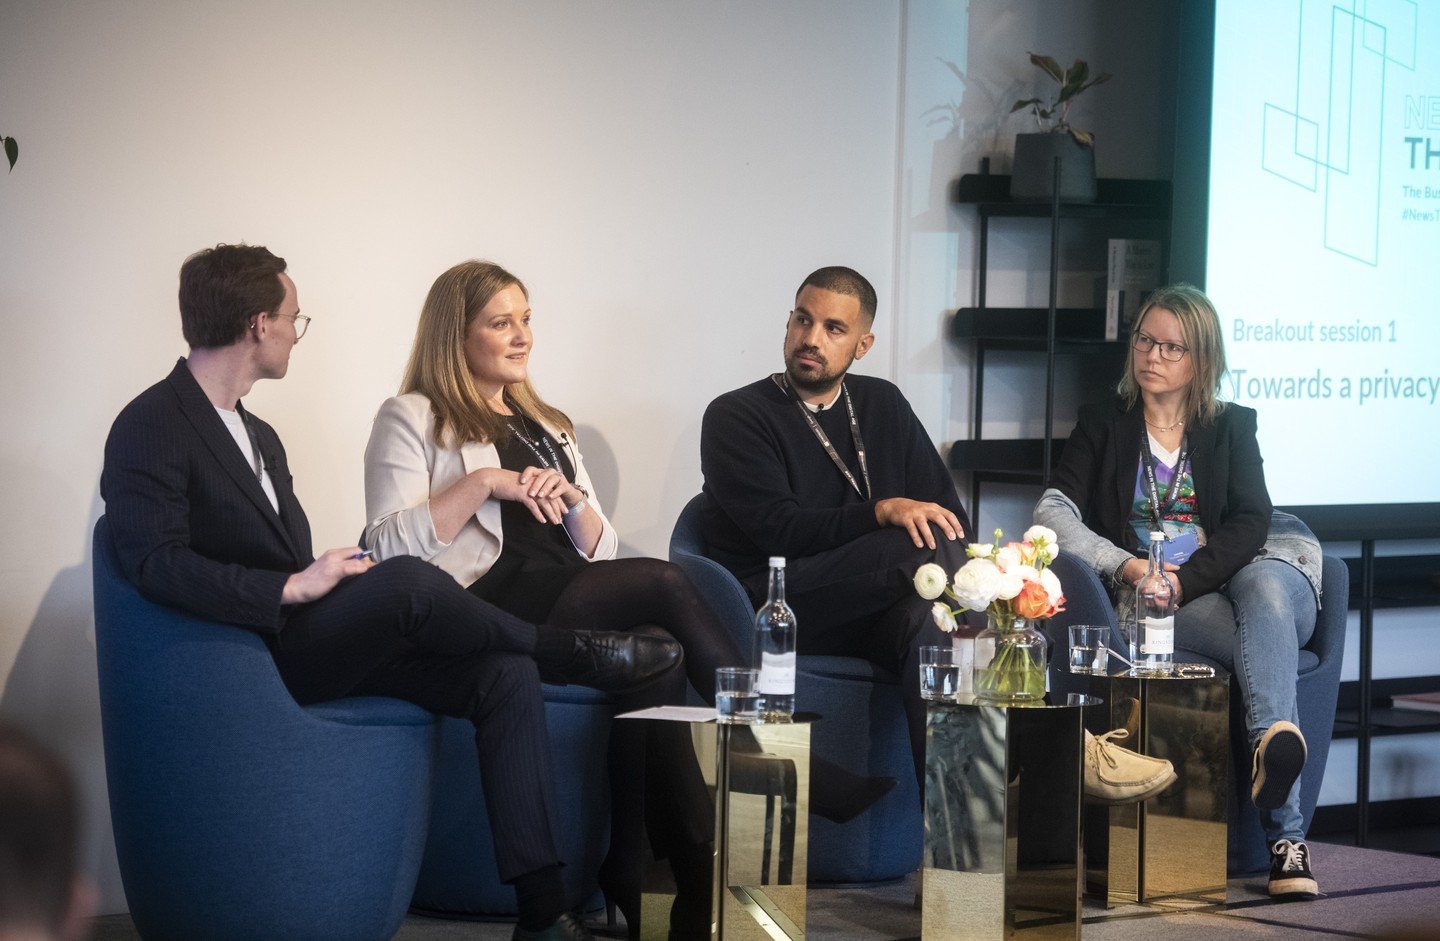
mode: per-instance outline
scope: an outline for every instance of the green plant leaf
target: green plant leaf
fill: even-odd
[[[1069,132],[1076,142],[1084,146],[1093,146],[1094,142],[1094,134],[1090,132],[1076,130],[1072,128]]]
[[[1016,112],[1033,105],[1038,105],[1042,103],[1041,99],[1037,98],[1032,98],[1016,102],[1013,106],[1010,113]]]
[[[1058,83],[1064,84],[1065,80],[1064,73],[1054,58],[1030,53],[1029,56],[1031,63],[1045,71],[1048,75]]]
[[[18,144],[14,138],[10,137],[4,137],[3,142],[4,149],[9,165],[12,170],[18,158]]]
[[[1088,64],[1083,60],[1077,59],[1066,72],[1063,80],[1063,84],[1068,85],[1083,85],[1088,76]]]

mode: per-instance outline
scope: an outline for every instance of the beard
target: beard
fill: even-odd
[[[834,390],[843,379],[853,358],[837,369],[812,348],[801,347],[786,352],[785,357],[786,375],[791,385],[800,392],[812,395],[826,394]],[[820,366],[814,367],[799,363],[798,359],[802,353],[820,361]]]

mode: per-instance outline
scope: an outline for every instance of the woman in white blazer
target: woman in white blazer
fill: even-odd
[[[713,703],[715,668],[749,662],[676,565],[656,559],[615,559],[618,540],[596,497],[567,416],[543,401],[527,380],[532,341],[528,292],[519,279],[492,262],[470,261],[454,267],[437,278],[424,304],[400,395],[385,401],[376,416],[365,458],[367,520],[365,543],[380,560],[405,553],[431,561],[480,597],[527,621],[590,630],[669,632],[684,648],[684,664],[620,698],[624,709],[685,702],[687,679]],[[660,830],[680,889],[672,920],[673,937],[708,936],[711,825],[706,794],[698,775],[684,774],[679,747],[650,747],[646,777],[665,784],[650,788],[652,828]],[[634,737],[644,724],[619,723],[611,736],[612,848],[600,873],[601,887],[622,910],[633,936],[638,929],[641,814],[636,770],[644,743]]]

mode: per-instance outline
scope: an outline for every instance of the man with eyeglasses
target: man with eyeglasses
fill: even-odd
[[[575,682],[607,690],[629,689],[674,666],[680,655],[675,641],[640,635],[571,632],[524,623],[464,590],[448,574],[412,556],[399,556],[376,565],[359,546],[333,548],[313,558],[309,525],[294,490],[284,448],[272,427],[247,412],[240,401],[258,379],[284,377],[291,352],[308,325],[284,260],[260,246],[222,245],[193,254],[180,269],[181,327],[191,350],[164,379],[137,397],[117,417],[106,445],[101,488],[117,554],[128,577],[149,600],[259,633],[269,646],[282,678],[299,703],[308,704],[348,696],[390,696],[473,722],[489,812],[495,821],[495,851],[501,879],[515,886],[521,915],[514,937],[523,941],[573,941],[592,937],[566,908],[552,821],[551,774],[540,681]]]

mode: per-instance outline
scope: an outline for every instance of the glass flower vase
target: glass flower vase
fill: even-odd
[[[991,616],[987,625],[975,639],[973,684],[975,696],[979,699],[996,703],[1029,702],[1043,699],[1046,691],[1047,645],[1044,635],[1023,618],[1003,619]]]

